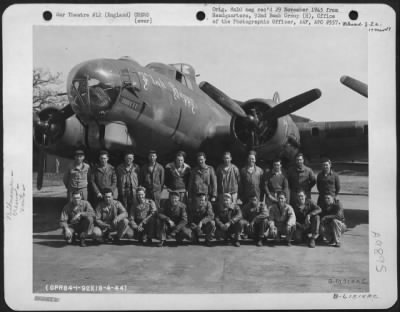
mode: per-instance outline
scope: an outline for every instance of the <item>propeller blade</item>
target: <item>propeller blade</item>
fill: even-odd
[[[74,112],[70,104],[69,104],[65,106],[60,110],[56,113],[54,114],[52,118],[55,120],[65,120],[74,115]]]
[[[38,169],[36,185],[37,185],[37,190],[41,190],[41,189],[43,185],[43,178],[46,165],[46,156],[45,152],[41,149],[40,148],[39,157],[39,167]]]
[[[273,101],[278,104],[280,103],[280,97],[278,92],[276,91],[273,96]]]
[[[358,80],[348,76],[345,75],[340,78],[340,82],[351,89],[360,94],[368,98],[368,85]]]
[[[281,117],[292,113],[307,105],[316,100],[321,96],[321,91],[318,89],[313,89],[296,96],[289,99],[281,103],[267,111],[264,115],[264,119],[270,120],[272,119],[276,119]]]
[[[204,92],[216,102],[219,104],[228,111],[233,114],[239,117],[246,118],[247,116],[244,110],[233,100],[228,96],[218,89],[209,83],[204,81],[199,84],[200,89]]]

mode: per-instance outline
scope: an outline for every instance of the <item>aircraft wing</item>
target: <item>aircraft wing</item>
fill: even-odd
[[[368,162],[368,125],[367,121],[337,121],[333,122],[295,122],[299,130],[301,149],[309,161],[317,161],[322,157],[328,157],[335,161]]]

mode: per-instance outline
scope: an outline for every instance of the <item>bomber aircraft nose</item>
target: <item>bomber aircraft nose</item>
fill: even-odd
[[[103,59],[89,61],[79,64],[73,68],[69,74],[67,82],[67,90],[69,101],[74,112],[79,116],[85,119],[95,119],[103,113],[111,108],[118,96],[120,88],[122,84],[119,69],[113,64],[112,60]]]

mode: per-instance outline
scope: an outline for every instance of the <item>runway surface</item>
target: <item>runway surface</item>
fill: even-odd
[[[62,207],[65,203],[65,189],[61,187],[53,187],[34,194],[33,233],[33,292],[45,292],[56,285],[72,286],[67,292],[82,292],[82,286],[90,286],[93,293],[193,293],[271,293],[294,292],[298,293],[317,292],[369,292],[368,253],[368,196],[350,195],[341,195],[340,198],[344,205],[348,230],[342,238],[342,248],[334,248],[322,244],[313,249],[303,245],[289,247],[269,244],[262,247],[256,247],[252,241],[243,241],[240,248],[214,241],[213,247],[187,245],[177,246],[174,241],[169,241],[167,246],[162,248],[141,246],[134,241],[124,241],[122,245],[105,244],[98,246],[90,245],[84,248],[78,246],[66,246],[58,228],[58,220]],[[99,290],[99,285],[106,288],[108,284],[111,288]]]

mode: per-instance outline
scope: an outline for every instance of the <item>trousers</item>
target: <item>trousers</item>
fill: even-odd
[[[196,240],[197,240],[201,233],[204,233],[206,241],[211,241],[212,239],[212,237],[216,229],[215,223],[216,222],[211,220],[207,222],[203,224],[202,224],[201,228],[197,225],[193,223],[191,224],[192,234]]]
[[[249,237],[253,237],[255,239],[259,239],[264,238],[265,233],[268,229],[268,219],[257,219],[255,222],[253,227],[250,226],[250,222],[244,219],[240,220],[244,231]]]
[[[146,190],[146,198],[154,200],[155,203],[157,207],[157,209],[160,209],[161,191],[158,191]]]
[[[63,235],[65,240],[69,240],[73,237],[75,233],[81,237],[85,237],[92,234],[94,229],[93,227],[93,223],[94,221],[93,217],[87,217],[81,216],[78,222],[72,224],[68,224],[68,226],[67,227],[70,233],[66,233],[68,232],[63,229]]]
[[[163,220],[158,220],[158,231],[160,240],[166,240],[167,234],[175,233],[177,235],[175,236],[177,241],[181,241],[184,239],[191,240],[192,236],[191,229],[190,229],[185,226],[184,226],[177,228],[177,226],[176,226],[172,228],[167,221]]]
[[[228,229],[224,229],[221,227],[217,225],[216,227],[215,236],[217,239],[224,238],[224,239],[231,238],[233,235],[233,239],[236,241],[239,241],[240,239],[240,234],[242,230],[242,225],[240,222],[236,222],[236,223],[230,225]]]
[[[95,239],[100,241],[102,240],[105,233],[109,233],[116,232],[118,238],[121,238],[127,234],[128,228],[128,219],[126,218],[124,219],[119,221],[115,226],[113,222],[112,222],[107,225],[110,225],[110,229],[104,225],[98,224],[94,227],[93,231],[94,237]]]
[[[128,235],[130,235],[140,241],[144,241],[148,239],[151,239],[155,237],[156,223],[155,217],[153,216],[148,220],[146,224],[143,225],[143,230],[139,232],[138,225],[143,221],[140,219],[136,219],[132,221],[129,222],[129,226],[131,230],[127,230]]]
[[[293,235],[296,229],[296,225],[288,225],[287,223],[279,222],[280,223],[275,223],[275,225],[274,227],[270,227],[269,236],[275,239],[280,237],[281,235],[285,235],[287,241],[291,241]]]
[[[315,235],[319,234],[320,228],[320,217],[319,215],[315,215],[310,218],[310,224],[302,224],[298,222],[296,223],[295,240],[295,241],[300,243],[301,242],[306,238],[307,234],[311,233],[315,239]]]
[[[328,241],[332,241],[338,243],[340,243],[340,239],[342,234],[346,231],[346,224],[341,221],[336,219],[332,219],[325,222],[321,223],[320,230],[321,235],[323,235]]]

